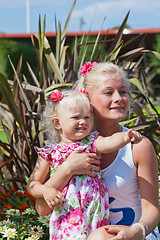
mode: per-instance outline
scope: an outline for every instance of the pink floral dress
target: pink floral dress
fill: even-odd
[[[50,240],[62,239],[65,240],[73,239],[80,240],[85,240],[90,233],[94,230],[101,226],[108,225],[109,223],[109,213],[108,192],[104,184],[103,179],[101,175],[101,171],[96,171],[96,176],[95,178],[85,175],[74,175],[71,179],[68,184],[64,189],[62,193],[63,193],[67,201],[64,206],[61,210],[55,209],[53,211],[50,218]],[[50,164],[51,168],[51,176],[55,172],[58,167],[65,161],[72,151],[79,149],[83,149],[85,153],[90,152],[96,152],[95,140],[98,136],[98,132],[92,132],[86,137],[77,143],[73,143],[62,146],[58,144],[52,142],[44,147],[42,148],[35,147],[36,151],[42,155]]]

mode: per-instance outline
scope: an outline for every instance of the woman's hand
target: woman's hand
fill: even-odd
[[[100,162],[101,156],[95,153],[83,153],[83,150],[74,150],[63,164],[64,165],[65,165],[67,171],[71,171],[70,172],[73,176],[74,174],[78,175],[85,174],[91,176],[89,177],[94,177],[97,175],[93,172],[92,172],[93,170],[96,171],[100,170],[100,166],[101,160]]]
[[[138,226],[136,225],[131,227],[118,225],[114,226],[110,225],[112,226],[106,226],[105,231],[110,234],[116,234],[116,236],[110,239],[113,240],[141,240],[143,235],[142,229]]]

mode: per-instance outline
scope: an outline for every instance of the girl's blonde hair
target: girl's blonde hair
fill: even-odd
[[[58,131],[54,126],[52,122],[53,118],[56,117],[57,117],[57,113],[58,109],[60,106],[64,106],[64,112],[65,110],[65,106],[69,106],[72,107],[76,105],[77,103],[77,102],[82,104],[83,109],[87,112],[89,109],[90,111],[90,105],[88,97],[85,94],[75,90],[65,90],[60,92],[63,94],[63,98],[60,100],[56,102],[52,102],[48,101],[48,102],[46,105],[42,114],[41,121],[42,119],[42,125],[47,137],[47,140],[52,141],[59,142],[60,140],[60,135]]]
[[[100,63],[97,63],[92,69],[88,71],[85,77],[81,76],[77,82],[75,86],[76,87],[81,87],[86,89],[89,93],[98,86],[101,79],[101,78],[105,76],[105,74],[112,73],[122,76],[122,78],[126,83],[126,84],[129,89],[129,83],[126,72],[119,66],[114,64],[110,62],[104,62]]]

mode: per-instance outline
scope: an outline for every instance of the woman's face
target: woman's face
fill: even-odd
[[[123,120],[128,110],[129,103],[129,99],[128,92],[125,80],[123,80],[121,76],[113,73],[106,73],[99,81],[98,87],[95,87],[89,94],[91,104],[94,110],[95,118],[115,120]]]

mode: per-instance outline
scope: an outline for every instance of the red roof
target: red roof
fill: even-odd
[[[160,28],[156,28],[142,29],[132,29],[126,28],[128,29],[124,29],[124,34],[153,34],[160,33]],[[33,36],[34,34],[34,33],[0,33],[0,38],[30,38],[32,34]],[[89,31],[91,32],[85,31],[80,31],[78,32],[67,32],[67,36],[75,36],[90,35],[96,35],[100,32],[98,31]],[[101,31],[101,35],[105,35],[107,33],[109,35],[115,35],[118,31],[118,29],[112,29],[108,30],[105,30]],[[55,37],[56,35],[56,33],[54,32],[47,32],[44,34],[48,37]]]

